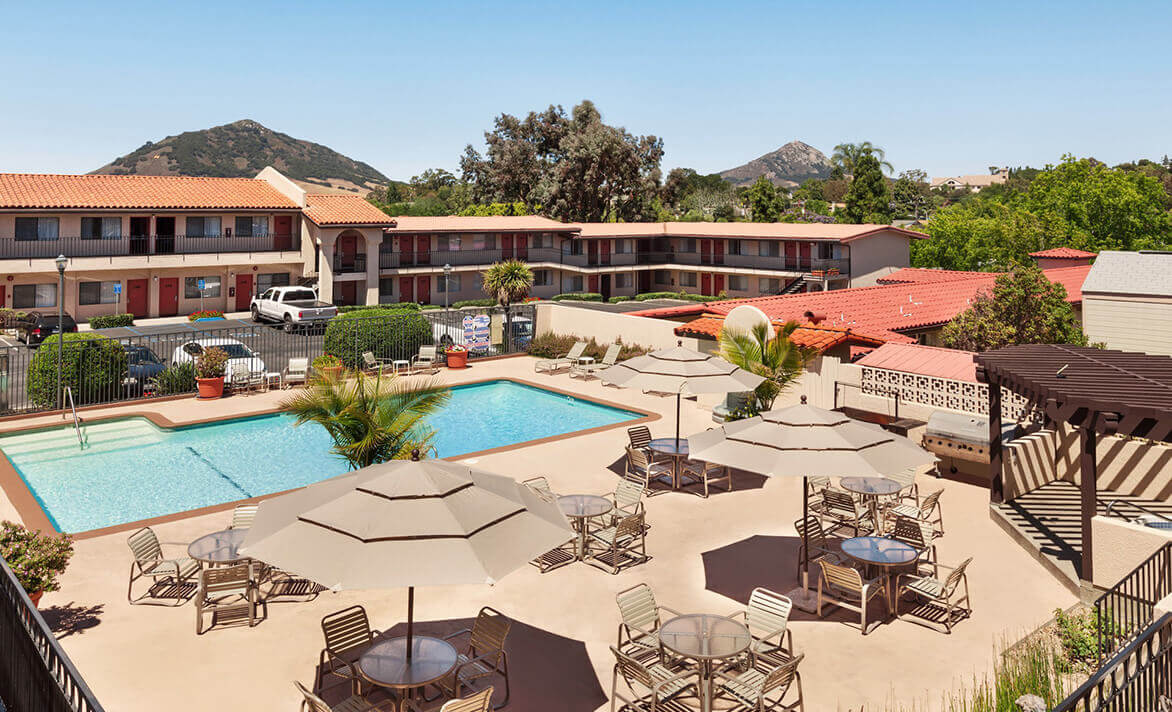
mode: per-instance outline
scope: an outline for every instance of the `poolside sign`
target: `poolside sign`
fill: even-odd
[[[122,290],[122,286],[120,282],[115,282],[113,285],[113,293],[118,296]]]
[[[205,290],[206,286],[206,284],[205,279],[201,278],[199,278],[197,282],[197,286],[200,291]]]
[[[463,318],[464,344],[469,351],[487,351],[490,345],[489,333],[490,319],[488,315],[468,315]]]

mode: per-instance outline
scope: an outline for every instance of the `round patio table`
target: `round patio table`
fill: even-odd
[[[406,656],[407,640],[405,636],[381,640],[370,647],[358,660],[357,667],[362,677],[377,685],[404,691],[402,709],[407,710],[407,700],[411,698],[415,690],[437,682],[448,676],[456,666],[458,658],[456,649],[446,641],[428,636],[414,635],[412,639],[412,656],[409,661]]]
[[[239,554],[238,550],[243,542],[248,530],[243,528],[221,530],[203,536],[190,543],[188,550],[188,556],[202,562],[214,565],[228,565],[249,561],[249,557]]]
[[[689,446],[686,438],[681,438],[677,441],[674,437],[652,439],[648,446],[654,452],[668,456],[672,459],[672,480],[671,485],[673,489],[678,489],[680,485],[680,474],[682,463],[689,457]]]
[[[880,533],[884,532],[884,522],[880,521],[879,497],[897,494],[902,489],[902,485],[897,481],[884,477],[845,477],[841,479],[841,487],[850,492],[861,495],[868,505],[876,531]]]
[[[747,627],[737,621],[724,616],[709,614],[686,614],[669,619],[661,625],[659,632],[660,641],[664,648],[679,655],[696,660],[699,664],[701,709],[705,712],[711,709],[713,693],[712,688],[712,675],[715,661],[731,658],[746,652],[752,642],[751,634]]]
[[[843,540],[840,550],[849,557],[869,566],[879,568],[882,572],[889,605],[892,605],[892,589],[890,581],[890,569],[909,564],[917,559],[919,552],[909,544],[885,537],[865,536]]]
[[[613,508],[613,503],[608,499],[599,495],[577,494],[558,496],[558,504],[562,512],[572,520],[572,524],[578,533],[578,540],[576,550],[576,558],[582,561],[585,557],[586,541],[589,519],[609,513]]]

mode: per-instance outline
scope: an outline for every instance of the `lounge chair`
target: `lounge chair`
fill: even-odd
[[[910,503],[899,504],[887,510],[888,515],[909,516],[931,525],[935,532],[937,537],[943,535],[942,513],[939,500],[943,492],[942,488],[926,496],[918,505]]]
[[[378,630],[371,628],[365,609],[359,604],[325,616],[321,622],[325,645],[320,654],[315,683],[315,689],[321,690],[326,676],[332,675],[351,681],[353,695],[361,695],[362,680],[355,666],[359,658],[373,644],[376,637],[380,634]]]
[[[163,591],[174,590],[176,602],[169,605],[180,605],[188,600],[191,594],[184,591],[190,586],[194,592],[194,581],[201,569],[200,561],[185,557],[170,559],[165,559],[156,535],[148,526],[133,533],[127,541],[134,557],[130,570],[127,597],[129,603],[136,604],[147,598],[163,599],[168,597],[157,594],[156,587],[162,585],[166,587]],[[136,599],[132,594],[134,582],[141,578],[152,578],[152,584],[144,595]]]
[[[457,664],[452,673],[438,683],[439,687],[453,697],[460,697],[463,688],[470,688],[476,680],[500,675],[504,682],[504,698],[496,708],[506,706],[510,693],[507,654],[505,650],[505,641],[511,626],[511,621],[497,610],[484,606],[479,612],[471,629],[462,630],[444,637],[446,642],[467,636],[463,649],[458,648]]]
[[[646,562],[650,558],[646,552],[646,534],[644,526],[644,514],[640,512],[620,519],[617,524],[589,533],[588,549],[592,543],[596,549],[587,562],[617,575],[622,569]]]
[[[420,347],[419,353],[411,358],[409,368],[410,373],[421,372],[425,370],[433,374],[438,372],[439,368],[439,362],[437,352],[437,347],[434,345],[425,345]]]
[[[547,479],[543,476],[538,476],[523,481],[522,483],[539,494],[548,501],[556,501],[557,496],[552,490]]]
[[[616,601],[620,612],[621,620],[618,631],[617,649],[627,655],[640,660],[651,657],[658,660],[660,653],[659,631],[662,621],[661,610],[674,617],[680,615],[677,611],[658,605],[652,590],[647,584],[641,583],[616,594]]]
[[[585,351],[588,345],[585,341],[577,341],[569,350],[564,357],[549,359],[538,360],[534,365],[535,372],[546,372],[550,374],[555,373],[563,368],[571,367],[576,364]]]
[[[749,651],[753,657],[761,657],[772,658],[775,662],[787,660],[793,653],[792,631],[788,629],[788,620],[793,604],[788,597],[764,588],[758,587],[753,590],[748,603],[744,609],[735,612],[728,618],[741,618],[753,639]]]
[[[612,678],[611,712],[615,712],[617,705],[622,702],[622,712],[692,712],[694,706],[681,702],[682,698],[699,698],[699,692],[695,682],[697,671],[685,667],[671,668],[656,659],[636,659],[612,647],[616,661]],[[620,676],[625,683],[629,696],[620,693],[618,684]]]
[[[229,529],[246,529],[251,527],[256,515],[259,505],[255,504],[242,504],[235,507],[233,513],[232,520]]]
[[[720,670],[714,671],[715,698],[720,701],[722,712],[761,712],[765,710],[805,710],[800,678],[797,668],[805,655],[796,655],[777,664],[771,659],[755,659],[752,666],[743,672],[733,673]],[[797,696],[795,701],[784,703],[785,698],[791,688],[796,688]]]
[[[870,533],[875,529],[869,509],[861,501],[854,498],[848,492],[828,489],[823,491],[824,512],[823,517],[831,523],[830,530],[842,527],[848,528],[853,531],[853,536],[858,536]]]
[[[289,358],[288,363],[281,373],[281,384],[282,388],[288,388],[295,384],[304,384],[308,381],[309,359],[304,357]]]
[[[393,359],[376,358],[372,351],[364,351],[362,355],[364,370],[370,373],[381,375],[385,372],[394,372]]]
[[[649,497],[667,490],[652,490],[650,484],[655,481],[662,482],[671,486],[674,480],[673,469],[671,463],[654,460],[647,451],[633,448],[629,446],[626,449],[626,456],[624,478],[642,486]]]
[[[601,361],[596,363],[584,364],[575,364],[571,366],[570,375],[574,376],[576,375],[584,379],[589,377],[593,377],[600,371],[615,365],[621,350],[621,345],[617,344],[611,344],[608,347]]]
[[[377,704],[357,695],[351,696],[335,705],[331,706],[319,697],[315,695],[295,680],[294,683],[303,696],[302,712],[396,712],[396,706],[394,700],[386,700]]]
[[[891,607],[887,597],[886,587],[881,576],[864,581],[858,570],[834,564],[822,559],[818,562],[823,574],[819,579],[817,593],[817,615],[821,617],[825,590],[829,603],[860,613],[862,634],[867,635],[867,610],[869,602],[876,597],[882,600],[890,613]]]
[[[897,578],[896,591],[896,613],[898,617],[898,603],[903,594],[910,594],[928,606],[942,609],[945,632],[950,634],[954,622],[971,614],[971,605],[967,580],[967,567],[972,561],[971,556],[955,568],[933,563],[933,575],[909,574],[902,574]],[[942,581],[939,577],[939,569],[949,570],[948,575]]]
[[[233,619],[241,619],[246,611],[249,628],[256,624],[256,610],[259,603],[259,596],[254,577],[254,564],[244,563],[226,567],[203,570],[200,576],[199,588],[195,599],[196,617],[196,632],[198,636],[205,632],[203,621],[205,614],[211,613],[211,627],[215,626],[222,615],[229,616]]]

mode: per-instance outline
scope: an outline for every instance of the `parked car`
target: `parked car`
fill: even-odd
[[[329,303],[318,300],[316,292],[306,287],[294,286],[272,287],[251,300],[251,314],[254,322],[274,321],[283,323],[285,330],[290,333],[298,328],[324,324],[338,314],[336,307]]]
[[[58,314],[43,314],[39,312],[31,312],[16,323],[17,337],[30,346],[39,345],[46,338],[58,332]],[[73,333],[78,331],[77,325],[71,314],[65,313],[62,320],[64,333]]]
[[[143,395],[157,375],[167,367],[158,356],[148,347],[140,345],[125,345],[124,350],[127,357],[127,375],[123,381],[124,387],[129,397],[138,397]]]
[[[225,385],[230,385],[232,381],[232,372],[237,364],[245,364],[252,373],[266,373],[266,368],[263,360],[245,344],[235,339],[227,338],[212,338],[187,342],[174,350],[170,363],[174,365],[195,361],[195,355],[207,348],[217,347],[227,352],[229,357],[225,367]]]

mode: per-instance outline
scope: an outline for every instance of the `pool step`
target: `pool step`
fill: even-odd
[[[86,445],[83,451],[79,449],[76,434],[72,424],[47,430],[0,436],[0,450],[11,457],[19,458],[21,462],[37,462],[95,452],[105,452],[148,445],[161,442],[164,436],[162,431],[142,417],[122,420],[88,423],[83,423],[83,435]]]

